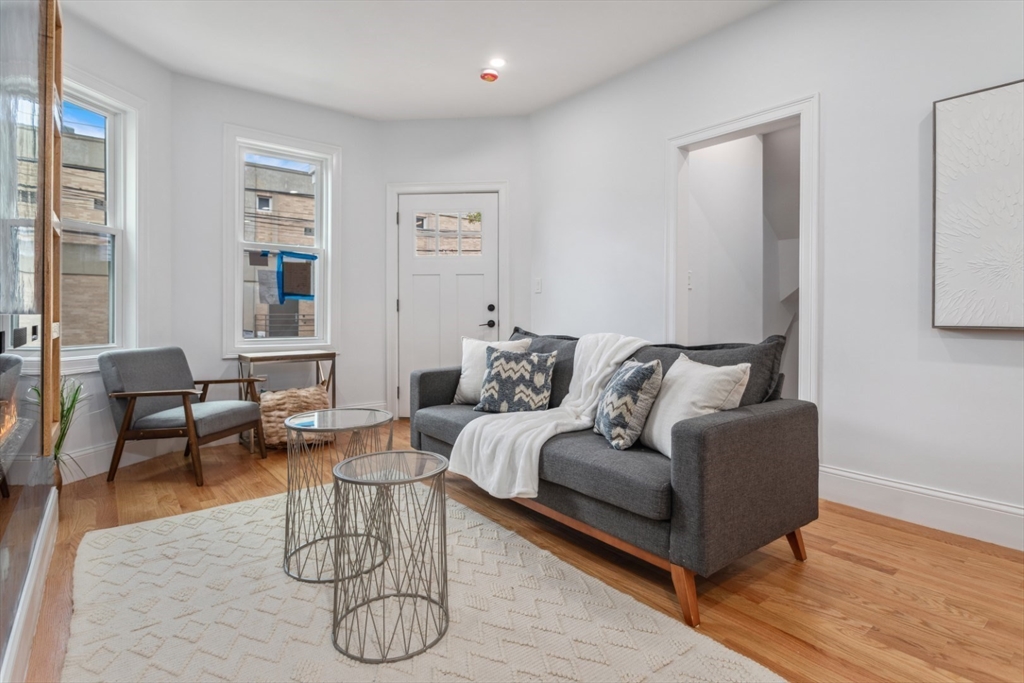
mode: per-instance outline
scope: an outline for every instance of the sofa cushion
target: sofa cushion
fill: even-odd
[[[623,450],[630,448],[640,436],[650,411],[661,387],[662,373],[660,361],[656,360],[643,364],[633,360],[626,360],[608,382],[599,397],[595,419],[594,431],[603,435],[614,449]]]
[[[191,407],[198,437],[204,437],[248,423],[260,421],[260,404],[250,401],[224,400],[198,403],[194,403]],[[135,420],[132,429],[138,430],[161,429],[180,429],[186,427],[184,408],[178,407],[160,411]]]
[[[612,448],[603,436],[588,430],[558,435],[548,440],[542,448],[539,469],[540,479],[556,484],[653,520],[668,520],[671,516],[671,461],[660,453],[643,447],[635,447],[622,452]]]
[[[780,335],[774,335],[757,344],[743,344],[735,343],[694,346],[689,347],[675,344],[654,345],[643,348],[635,354],[635,359],[645,363],[657,359],[661,361],[663,374],[667,375],[672,365],[678,358],[681,351],[691,360],[700,363],[719,367],[746,363],[750,364],[750,374],[746,389],[740,402],[740,407],[765,402],[777,381],[786,338]]]
[[[673,440],[672,435],[674,426],[679,422],[715,412],[731,410],[737,407],[748,383],[750,368],[750,363],[718,367],[689,360],[682,352],[679,358],[664,376],[659,395],[650,412],[640,438],[642,444],[672,458]]]
[[[449,444],[453,444],[461,431],[468,423],[488,414],[474,410],[474,406],[459,404],[433,406],[420,409],[416,411],[411,428],[416,431]]]
[[[542,336],[516,327],[510,340],[530,339],[531,343],[528,350],[532,353],[557,353],[555,364],[552,376],[552,387],[549,407],[559,407],[568,393],[573,373],[575,351],[578,339],[574,337],[558,335],[548,335]]]
[[[518,353],[487,347],[487,369],[483,379],[481,398],[475,409],[479,411],[497,413],[547,411],[550,401],[552,372],[557,354]]]
[[[460,378],[453,403],[475,405],[480,401],[482,384],[486,373],[488,360],[486,351],[488,347],[504,350],[519,352],[527,351],[530,343],[528,339],[515,340],[504,342],[494,342],[462,337],[462,357]]]

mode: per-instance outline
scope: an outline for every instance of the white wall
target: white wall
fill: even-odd
[[[533,326],[544,331],[575,333],[609,329],[661,340],[665,326],[666,140],[818,92],[821,100],[821,217],[823,222],[822,491],[826,497],[1010,545],[1024,547],[1024,334],[932,330],[931,325],[931,102],[941,98],[1022,78],[1024,4],[995,2],[935,3],[827,3],[782,3],[533,116],[534,276],[544,278],[544,293],[533,297]]]
[[[174,321],[166,313],[172,306],[173,292],[170,286],[174,265],[167,255],[171,253],[173,240],[171,181],[171,167],[166,162],[172,151],[171,125],[173,110],[170,72],[70,14],[64,14],[64,48],[66,77],[91,87],[101,87],[113,97],[125,92],[139,107],[139,229],[137,252],[138,270],[144,274],[133,286],[137,288],[138,303],[136,312],[139,344],[146,345],[165,343],[171,336]],[[111,419],[107,399],[99,374],[94,372],[75,376],[84,383],[83,401],[65,446],[65,452],[75,458],[91,474],[106,470],[117,432]],[[128,447],[121,462],[125,465],[150,457],[167,444],[141,441]],[[22,392],[37,382],[37,377],[26,376],[21,383]],[[13,467],[12,480],[17,482],[24,471],[20,463]],[[38,444],[38,437],[33,433],[28,442]],[[79,471],[72,466],[69,479]]]
[[[221,324],[226,293],[222,292],[224,209],[225,196],[223,147],[225,123],[341,147],[341,195],[332,199],[332,280],[329,304],[332,308],[332,346],[338,353],[338,405],[381,405],[384,395],[384,243],[382,235],[384,213],[379,124],[337,112],[175,74],[172,81],[175,112],[173,124],[174,153],[170,160],[173,170],[174,261],[176,265],[172,317],[176,323],[172,340],[184,349],[196,376],[236,376],[235,362],[222,359]],[[264,366],[258,372],[269,372],[280,389],[286,367]]]
[[[529,143],[529,126],[526,117],[505,118],[390,122],[382,124],[382,142],[385,181],[389,183],[453,183],[469,181],[508,181],[508,215],[501,217],[499,229],[508,233],[511,250],[509,255],[512,310],[500,312],[503,328],[510,330],[516,325],[528,328],[530,320],[530,285],[531,225]]]
[[[764,319],[763,337],[778,334],[788,336],[779,370],[785,375],[782,391],[782,398],[797,398],[799,382],[798,340],[799,276],[800,130],[798,125],[766,133],[762,136],[763,154],[763,222],[764,286],[763,295]]]
[[[755,342],[763,340],[764,284],[762,174],[762,138],[755,135],[688,152],[688,219],[686,223],[688,251],[687,262],[681,272],[689,271],[692,277],[687,299],[688,336],[681,342],[692,345],[716,343],[724,340]]]
[[[508,181],[510,242],[512,251],[513,324],[529,324],[530,203],[528,122],[525,118],[383,123],[172,73],[71,14],[66,18],[65,61],[68,71],[83,73],[145,102],[140,118],[141,197],[139,273],[139,344],[145,346],[172,344],[184,348],[196,377],[232,377],[237,373],[234,361],[223,359],[221,337],[224,204],[223,144],[225,123],[341,147],[342,152],[341,193],[334,206],[332,309],[332,345],[338,352],[338,405],[385,405],[385,189],[387,182]],[[116,434],[98,372],[76,376],[85,384],[87,396],[65,450],[91,475],[107,470]],[[270,389],[305,381],[310,372],[297,366],[262,366],[259,371],[270,376]],[[182,446],[183,440],[129,444],[121,466]],[[234,398],[232,389],[219,389],[221,397]],[[73,465],[65,480],[81,476]],[[23,392],[34,379],[25,378]]]

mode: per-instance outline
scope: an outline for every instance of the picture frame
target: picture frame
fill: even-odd
[[[1024,79],[933,101],[933,284],[932,328],[1024,330],[1024,150]]]

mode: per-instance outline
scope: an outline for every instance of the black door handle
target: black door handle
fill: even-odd
[[[490,328],[491,328],[495,327],[496,323],[494,320],[489,320],[485,323],[478,326],[486,326]]]

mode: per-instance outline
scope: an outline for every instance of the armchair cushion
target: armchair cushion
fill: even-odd
[[[195,390],[193,377],[183,351],[175,346],[111,351],[100,354],[98,362],[106,393],[159,390]],[[173,409],[179,410],[183,414],[182,399],[178,396],[139,398],[132,414],[136,424],[147,416]],[[110,405],[116,429],[121,427],[129,399],[110,398]]]
[[[198,437],[200,438],[260,420],[260,405],[250,401],[225,400],[192,404],[192,410]],[[132,429],[139,430],[168,429],[182,429],[186,427],[184,409],[179,400],[179,406],[150,414],[134,421]]]

